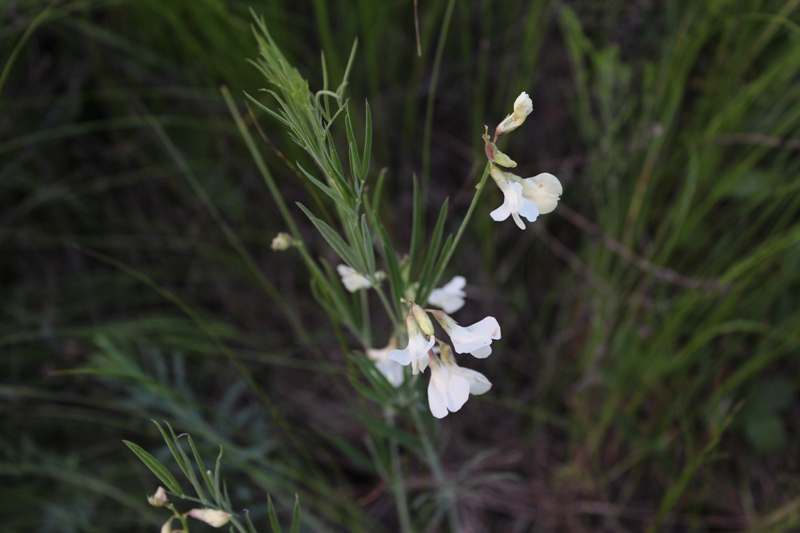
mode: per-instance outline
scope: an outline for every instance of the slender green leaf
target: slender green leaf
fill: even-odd
[[[432,288],[431,285],[430,274],[437,257],[442,257],[441,250],[439,250],[447,216],[449,203],[449,198],[443,202],[431,239],[430,245],[427,250],[427,254],[421,270],[419,278],[420,286],[420,296],[426,299]]]
[[[173,445],[170,445],[167,435],[158,423],[154,421],[165,440],[167,440],[171,450],[179,463],[184,473],[191,483],[204,505],[208,503],[203,489],[197,478],[188,455],[183,451],[178,438],[170,424],[165,421],[172,437]]]
[[[352,249],[341,237],[341,236],[323,221],[317,218],[304,206],[298,202],[297,204],[309,218],[328,243],[344,262],[359,272],[363,273],[366,269]]]
[[[273,533],[281,533],[281,529],[277,514],[273,504],[271,496],[268,493],[268,512],[270,525]]]
[[[215,490],[214,484],[203,462],[191,436],[187,434],[187,439],[194,456],[194,457],[206,486],[218,506],[220,504],[219,497]]]
[[[363,156],[361,168],[361,175],[363,180],[367,179],[369,170],[372,146],[372,121],[370,107],[368,101],[365,100],[365,120],[366,124],[365,129],[365,136]]]
[[[299,533],[300,529],[301,518],[301,514],[299,502],[299,497],[296,493],[295,498],[296,498],[292,517],[292,523],[290,533]]]
[[[374,276],[376,267],[374,249],[372,239],[365,215],[362,215],[361,221],[362,243],[367,266],[367,272],[372,276]]]
[[[324,183],[317,179],[303,168],[298,161],[296,165],[310,181],[338,204],[349,216],[355,217],[356,214],[352,207],[338,192],[324,184]]]
[[[404,296],[405,288],[401,271],[394,249],[385,230],[380,220],[376,220],[384,251],[384,256],[389,272],[389,277],[394,305],[398,305],[399,300]]]
[[[183,497],[184,493],[174,476],[153,456],[139,446],[129,441],[122,440],[126,445],[158,478],[168,490]]]

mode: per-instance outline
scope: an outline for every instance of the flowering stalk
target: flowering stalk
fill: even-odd
[[[513,111],[496,127],[494,140],[484,134],[485,150],[488,160],[467,211],[455,235],[443,239],[448,204],[443,205],[426,256],[421,260],[422,201],[415,191],[412,236],[408,258],[393,244],[379,214],[382,175],[373,189],[369,171],[372,129],[369,106],[365,108],[366,128],[363,145],[357,141],[344,91],[352,54],[342,84],[334,91],[328,88],[327,72],[323,72],[323,88],[314,94],[281,53],[266,30],[263,20],[257,20],[261,58],[254,63],[275,89],[275,103],[271,108],[250,97],[252,102],[282,124],[313,161],[314,167],[307,170],[297,165],[307,181],[325,194],[335,206],[336,220],[319,218],[301,203],[299,207],[340,260],[335,268],[322,259],[314,259],[308,249],[309,239],[303,239],[269,171],[247,135],[246,139],[290,232],[276,239],[273,244],[276,251],[297,248],[311,275],[314,294],[335,325],[341,322],[363,347],[366,356],[347,354],[348,365],[355,361],[371,388],[365,388],[354,374],[352,383],[363,395],[383,405],[387,425],[395,425],[395,414],[410,411],[428,464],[435,477],[448,512],[451,531],[460,531],[454,489],[447,481],[426,424],[422,422],[417,395],[419,376],[428,370],[428,405],[433,416],[439,419],[462,408],[470,396],[486,393],[492,385],[482,373],[459,366],[449,344],[441,344],[441,361],[432,351],[439,336],[427,314],[432,312],[457,352],[482,359],[492,354],[492,342],[500,339],[500,324],[492,316],[462,328],[449,315],[465,305],[464,278],[457,277],[443,287],[436,288],[464,234],[490,175],[504,194],[504,203],[492,212],[492,218],[499,221],[511,217],[522,230],[525,226],[522,217],[533,223],[539,215],[553,210],[561,193],[560,182],[548,173],[524,179],[503,169],[514,169],[518,164],[496,147],[497,138],[520,127],[532,110],[532,101],[525,92],[516,99]],[[389,473],[402,531],[415,530],[409,512],[398,443],[394,438],[375,433],[372,438],[389,440],[390,468],[382,464],[378,471]],[[373,321],[369,298],[379,299],[392,325],[386,348],[372,348]],[[339,157],[332,132],[333,125],[342,125],[347,137],[347,157]],[[198,510],[194,514],[220,524],[225,516]],[[442,307],[443,311],[427,311],[414,301]],[[424,156],[423,182],[427,182],[429,155]],[[244,128],[240,116],[232,109],[240,130]],[[346,348],[347,340],[341,335],[341,344]],[[406,314],[401,301],[408,305]]]

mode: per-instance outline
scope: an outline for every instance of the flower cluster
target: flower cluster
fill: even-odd
[[[458,366],[453,352],[470,355],[482,360],[492,353],[492,342],[501,338],[500,326],[494,317],[489,316],[470,326],[462,327],[449,315],[464,307],[466,279],[458,275],[444,286],[433,290],[429,296],[428,303],[442,310],[425,310],[412,300],[415,290],[409,290],[409,312],[405,319],[408,341],[405,348],[398,349],[396,336],[384,349],[367,348],[366,353],[390,384],[398,388],[403,384],[405,375],[401,366],[410,366],[413,375],[418,375],[430,367],[431,374],[428,390],[429,407],[434,417],[441,418],[460,409],[471,395],[479,395],[488,391],[492,385],[483,374]],[[518,128],[532,111],[532,101],[524,91],[515,101],[513,111],[496,127],[494,139],[490,139],[487,127],[483,136],[486,156],[489,160],[491,176],[504,195],[503,204],[490,213],[493,220],[502,221],[511,217],[521,230],[526,228],[523,218],[533,223],[541,215],[554,211],[562,192],[561,182],[552,174],[543,173],[527,178],[523,178],[507,170],[517,167],[517,163],[498,149],[496,142],[499,137]],[[337,268],[346,288],[351,292],[373,287],[383,273],[379,273],[372,279],[348,266],[340,264]],[[450,338],[450,345],[436,338],[429,312]]]
[[[514,112],[506,117],[496,128],[494,140],[490,140],[488,133],[484,133],[485,151],[491,165],[490,172],[491,176],[504,195],[504,202],[500,207],[491,212],[491,218],[496,221],[502,221],[511,216],[518,227],[524,230],[525,225],[521,218],[525,218],[530,222],[534,222],[540,215],[553,212],[562,193],[562,186],[556,177],[548,173],[543,173],[524,179],[500,168],[514,168],[518,164],[498,149],[495,143],[500,136],[519,127],[532,110],[532,101],[524,91],[515,101]]]
[[[368,349],[367,354],[375,363],[377,368],[393,386],[399,387],[404,380],[402,366],[411,366],[412,374],[421,374],[430,366],[431,374],[428,390],[428,399],[430,410],[435,417],[442,418],[450,412],[458,411],[471,395],[479,395],[487,392],[492,385],[482,373],[458,366],[452,351],[462,354],[470,353],[477,358],[487,358],[492,352],[491,343],[501,337],[500,327],[495,317],[487,317],[471,326],[461,327],[448,313],[458,311],[464,304],[466,279],[458,275],[443,287],[433,290],[428,302],[445,310],[426,310],[412,301],[408,301],[410,307],[406,320],[408,342],[405,348],[397,350],[395,338],[383,350]],[[432,322],[427,314],[431,314],[450,338],[453,348],[448,344],[436,338]]]

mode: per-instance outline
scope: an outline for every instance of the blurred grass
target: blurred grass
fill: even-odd
[[[483,370],[494,383],[493,391],[442,423],[447,470],[464,478],[462,520],[478,530],[507,531],[790,531],[798,527],[798,363],[800,359],[800,240],[798,180],[800,35],[796,0],[503,2],[461,1],[455,3],[432,107],[429,224],[447,195],[456,214],[464,212],[481,158],[479,134],[504,116],[520,90],[534,98],[534,115],[510,141],[523,175],[551,171],[564,182],[563,205],[522,234],[487,217],[502,199],[498,191],[485,197],[454,262],[469,280],[471,301],[460,321],[495,314],[507,335]],[[267,491],[285,514],[298,491],[310,530],[395,530],[391,502],[376,473],[343,452],[341,442],[367,455],[359,422],[344,411],[355,403],[338,381],[344,361],[331,325],[316,307],[295,256],[270,252],[269,241],[282,227],[217,89],[225,83],[238,101],[265,84],[244,59],[257,55],[245,2],[57,2],[19,50],[0,94],[0,338],[3,395],[0,441],[0,515],[8,531],[152,531],[163,519],[145,504],[155,482],[120,442],[125,437],[167,457],[148,419],[166,419],[214,456],[221,442],[232,500],[265,521]],[[372,169],[389,168],[383,207],[396,239],[410,242],[411,174],[423,168],[426,101],[447,2],[420,3],[421,58],[416,56],[412,2],[253,3],[279,44],[315,87],[321,85],[319,50],[323,48],[331,80],[340,78],[354,38],[360,45],[347,93],[354,103],[369,98],[376,133]],[[0,61],[4,62],[48,2],[19,1],[5,4],[0,15]],[[307,200],[307,191],[266,143],[261,149],[288,200]],[[304,159],[277,123],[257,114],[267,138],[291,161]],[[99,260],[84,248],[110,256],[141,277]],[[224,357],[218,341],[240,361],[242,373]],[[269,293],[253,264],[281,294]],[[265,391],[266,405],[247,383],[248,379]],[[329,363],[321,362],[307,346],[318,345]],[[430,481],[418,471],[419,494]],[[287,317],[281,298],[297,316]]]

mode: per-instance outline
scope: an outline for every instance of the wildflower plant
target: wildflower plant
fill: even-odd
[[[193,521],[202,522],[214,528],[221,528],[228,526],[229,530],[241,533],[257,533],[257,530],[246,511],[241,519],[234,514],[227,487],[220,475],[221,460],[223,456],[222,446],[217,458],[214,471],[207,470],[199,452],[190,435],[176,435],[170,424],[165,422],[168,432],[159,423],[154,421],[174,459],[182,472],[194,489],[195,497],[184,492],[182,486],[165,465],[141,447],[132,442],[124,441],[127,446],[151,471],[159,480],[162,485],[158,486],[154,494],[145,498],[151,506],[171,512],[171,516],[165,514],[166,519],[160,530],[161,533],[190,533]],[[277,514],[271,500],[268,497],[268,514],[272,532],[277,533],[281,531]],[[291,533],[299,532],[300,520],[300,512],[299,501],[296,497],[291,524]],[[181,442],[184,436],[184,442],[188,442],[194,462],[185,451]],[[170,498],[186,501],[181,507],[192,507],[185,511],[180,511],[176,501]]]
[[[279,234],[272,243],[273,250],[299,254],[310,275],[312,294],[329,316],[333,325],[350,333],[343,345],[349,364],[349,381],[382,415],[359,414],[369,434],[375,472],[384,478],[394,497],[401,531],[408,532],[436,526],[433,522],[446,513],[451,531],[461,531],[456,505],[456,480],[445,477],[435,442],[437,433],[430,416],[440,419],[463,408],[470,396],[486,394],[492,386],[485,374],[459,366],[455,355],[486,359],[495,349],[502,358],[501,324],[490,315],[474,324],[462,327],[452,316],[466,304],[466,279],[455,272],[450,282],[440,285],[490,176],[503,193],[504,203],[490,214],[498,222],[511,217],[520,229],[526,229],[521,217],[531,222],[554,209],[562,187],[551,173],[524,179],[508,171],[518,165],[496,147],[497,139],[520,127],[534,107],[526,92],[517,97],[512,113],[498,124],[493,140],[484,135],[488,160],[467,211],[454,234],[444,235],[451,207],[445,199],[431,233],[425,239],[422,213],[427,203],[414,179],[411,242],[407,248],[396,243],[380,215],[386,174],[371,170],[372,124],[369,103],[363,108],[364,133],[356,132],[353,124],[356,111],[344,95],[357,46],[352,51],[342,81],[333,88],[322,55],[322,88],[315,92],[281,52],[261,18],[256,17],[255,34],[261,55],[251,63],[262,73],[268,85],[261,96],[245,95],[250,103],[273,118],[308,155],[310,163],[296,162],[297,176],[325,195],[331,209],[317,210],[299,202],[291,208],[263,159],[231,95],[223,89],[224,98],[284,221],[287,232]],[[427,517],[411,512],[405,483],[406,457],[421,456],[436,479],[438,510]],[[214,508],[175,514],[186,530],[186,515],[212,524],[239,523],[227,502]],[[308,219],[337,257],[335,265],[326,260],[310,235],[302,235],[295,217],[301,214]],[[379,331],[374,305],[378,304],[391,327]],[[347,152],[338,151],[337,133],[346,137]],[[441,334],[433,327],[438,322]]]

